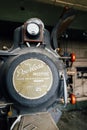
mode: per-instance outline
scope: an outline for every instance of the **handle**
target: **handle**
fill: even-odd
[[[67,88],[65,75],[63,72],[62,75],[64,83],[64,107],[66,107],[67,103]]]

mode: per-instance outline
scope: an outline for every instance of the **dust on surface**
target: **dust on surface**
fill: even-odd
[[[60,120],[57,125],[58,125],[59,129],[60,130],[87,130],[87,109],[83,110],[79,111],[81,110],[78,111],[69,111],[63,112],[63,113]]]

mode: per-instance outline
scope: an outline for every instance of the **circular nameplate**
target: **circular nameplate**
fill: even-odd
[[[15,69],[13,73],[13,84],[14,88],[18,94],[27,99],[38,99],[42,97],[47,94],[48,90],[49,92],[52,86],[53,81],[53,77],[52,72],[49,66],[44,62],[42,60],[31,58],[32,59],[28,59],[21,62]]]

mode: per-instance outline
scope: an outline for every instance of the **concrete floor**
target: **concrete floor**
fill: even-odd
[[[57,125],[58,125],[59,129],[60,130],[87,130],[87,109],[83,109],[85,110],[73,111],[68,111],[70,112],[66,111],[68,112],[63,112],[63,114],[60,120]]]

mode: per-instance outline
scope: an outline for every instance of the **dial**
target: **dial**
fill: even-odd
[[[38,25],[35,23],[29,23],[27,26],[27,31],[31,36],[35,36],[38,35],[40,30]]]
[[[52,86],[53,81],[53,77],[52,72],[50,68],[46,63],[39,59],[35,59],[31,58],[32,59],[28,59],[21,62],[15,69],[13,75],[13,84],[14,88],[18,94],[27,99],[38,99],[42,97],[47,94],[48,90],[49,92]]]

